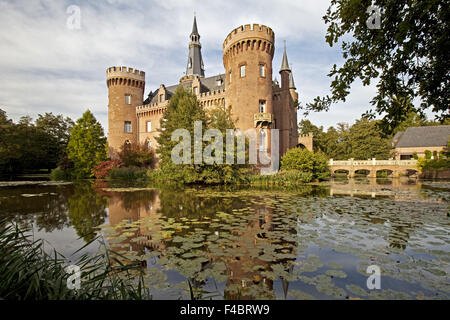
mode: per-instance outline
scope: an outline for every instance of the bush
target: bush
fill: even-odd
[[[94,170],[94,176],[98,179],[105,179],[108,175],[111,170],[115,168],[119,168],[122,166],[122,162],[119,160],[113,160],[111,161],[104,161],[95,166],[93,170]]]
[[[153,151],[149,150],[149,149],[146,145],[140,144],[131,143],[131,144],[124,143],[118,155],[119,155],[121,161],[125,167],[143,167],[147,168],[151,166],[153,161],[154,157]]]
[[[143,168],[133,167],[123,167],[119,168],[114,168],[110,170],[108,175],[107,176],[108,179],[115,180],[130,180],[145,179],[147,170]]]
[[[306,174],[311,174],[311,181],[317,179],[322,180],[328,178],[330,175],[330,171],[328,165],[328,160],[326,156],[323,152],[319,152],[315,153],[306,149],[297,148],[293,148],[288,151],[281,159],[281,170],[297,170]]]
[[[56,181],[70,180],[70,175],[59,167],[57,167],[51,171],[50,178],[51,180]]]

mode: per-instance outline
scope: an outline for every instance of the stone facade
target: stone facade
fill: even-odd
[[[304,148],[305,148],[310,151],[313,151],[313,133],[311,132],[307,134],[298,135],[298,146]]]
[[[110,156],[114,158],[117,152],[125,142],[134,143],[138,142],[138,136],[136,111],[136,107],[142,104],[145,85],[145,72],[125,67],[111,67],[106,72],[108,91],[109,91],[108,116],[108,143]]]
[[[153,149],[157,147],[156,137],[159,133],[161,119],[176,88],[181,85],[196,94],[200,105],[205,108],[220,107],[229,112],[236,123],[236,127],[244,132],[249,129],[257,129],[257,146],[270,152],[271,130],[277,128],[280,132],[280,157],[289,149],[298,146],[297,114],[295,104],[299,98],[293,80],[292,72],[288,64],[285,48],[281,73],[281,86],[273,77],[272,63],[275,46],[275,35],[272,29],[266,26],[257,24],[241,26],[228,34],[223,44],[223,62],[226,73],[205,78],[201,53],[200,36],[197,29],[196,20],[190,37],[188,63],[185,74],[176,85],[168,86],[162,85],[144,100],[143,95],[145,80],[142,73],[139,79],[131,78],[126,75],[135,74],[128,71],[123,72],[116,67],[109,68],[107,74],[109,93],[109,128],[108,141],[111,154],[118,151],[126,140],[148,145]],[[125,121],[131,121],[132,133],[124,132]],[[128,79],[138,81],[138,87],[128,85]],[[127,94],[131,96],[131,104],[125,104]],[[117,81],[122,84],[116,85]]]

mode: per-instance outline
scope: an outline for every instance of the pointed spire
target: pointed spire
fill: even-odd
[[[196,20],[196,16],[194,13],[194,19],[193,26],[192,30],[191,35],[199,35],[198,32],[197,24]]]
[[[295,85],[292,70],[289,75],[289,89],[296,89]]]
[[[289,67],[288,58],[287,60],[286,45],[286,41],[284,41],[284,52],[283,56],[282,65],[280,70],[280,74],[283,71],[291,71]]]
[[[189,53],[187,66],[186,71],[186,75],[193,75],[204,76],[204,68],[202,56],[201,51],[200,36],[198,32],[198,29],[196,20],[196,16],[194,14],[194,20],[193,25],[192,32],[190,36],[191,41],[189,45]]]

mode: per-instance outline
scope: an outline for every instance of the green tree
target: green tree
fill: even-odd
[[[106,140],[102,126],[88,109],[78,121],[71,131],[67,149],[68,157],[74,164],[74,170],[73,174],[75,178],[89,178],[93,176],[93,169],[97,164],[106,159],[106,150],[105,148]]]
[[[329,176],[328,160],[326,156],[323,152],[317,152],[315,153],[306,149],[298,148],[294,148],[289,150],[282,156],[281,161],[281,170],[297,170],[301,172],[308,173],[312,174],[312,179],[323,179]]]
[[[19,156],[20,146],[15,138],[16,135],[14,130],[15,126],[12,120],[8,118],[6,112],[0,108],[0,174],[12,173],[15,169]]]
[[[381,131],[377,125],[377,121],[372,121],[364,117],[359,120],[357,120],[353,126],[351,126],[348,132],[348,138],[346,142],[348,146],[347,150],[349,158],[360,159],[369,159],[373,158],[382,159],[389,159],[391,149],[389,138],[384,138]]]
[[[162,169],[169,168],[174,169],[174,164],[172,163],[171,156],[172,149],[178,144],[178,141],[172,141],[171,138],[174,131],[178,129],[184,129],[188,130],[192,138],[191,149],[192,150],[191,159],[193,162],[194,147],[193,143],[194,131],[194,121],[201,121],[203,130],[206,128],[207,120],[205,112],[199,105],[196,96],[191,92],[179,86],[174,94],[171,98],[163,117],[161,120],[161,125],[160,134],[156,139],[159,145],[157,151],[160,156],[161,161],[160,164]],[[185,167],[196,168],[196,165],[179,165]]]
[[[331,4],[323,18],[328,27],[325,41],[332,46],[340,41],[344,60],[342,67],[333,66],[328,76],[334,78],[331,84],[331,96],[315,98],[313,102],[306,105],[306,112],[328,110],[331,104],[340,101],[344,101],[350,92],[351,85],[358,77],[364,85],[369,85],[373,80],[378,80],[377,88],[378,92],[371,102],[378,114],[384,114],[383,121],[393,128],[404,119],[404,115],[410,111],[407,105],[402,105],[398,108],[392,108],[395,97],[400,96],[414,98],[419,97],[421,101],[420,110],[430,108],[443,120],[450,117],[448,111],[450,92],[450,59],[448,58],[450,9],[446,0],[424,0],[420,1],[400,0],[396,1],[378,0],[332,0]],[[368,7],[373,4],[382,9],[380,29],[369,29],[366,23],[369,19]]]
[[[70,136],[70,132],[74,125],[74,122],[68,117],[65,118],[61,115],[53,115],[53,113],[46,113],[44,115],[39,114],[35,122],[36,128],[46,135],[46,139],[39,146],[46,152],[45,163],[45,168],[55,168],[61,159],[66,156],[66,151]]]
[[[179,86],[174,94],[171,98],[166,111],[161,121],[160,135],[156,139],[159,145],[157,151],[160,156],[160,167],[162,172],[173,179],[182,182],[191,183],[198,182],[202,169],[202,164],[194,164],[194,121],[200,121],[202,125],[202,137],[207,124],[207,118],[205,113],[198,103],[196,96],[191,92]],[[191,164],[175,164],[172,162],[171,155],[173,149],[180,141],[171,141],[172,133],[178,129],[185,129],[190,133],[191,141],[191,153],[189,157]]]

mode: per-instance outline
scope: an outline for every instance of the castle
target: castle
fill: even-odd
[[[283,155],[288,149],[298,146],[301,139],[312,140],[312,136],[298,137],[296,103],[298,96],[289,64],[285,47],[280,71],[281,77],[281,85],[273,76],[272,62],[275,46],[275,36],[273,30],[267,26],[255,24],[238,27],[228,34],[223,43],[223,61],[225,73],[205,78],[205,69],[202,57],[200,39],[195,16],[190,36],[189,51],[186,72],[177,84],[169,86],[162,85],[154,91],[150,92],[144,101],[145,72],[125,67],[109,67],[106,72],[109,95],[108,114],[109,129],[108,134],[109,153],[112,158],[125,143],[137,143],[144,144],[153,149],[157,146],[156,138],[159,133],[160,121],[171,97],[179,85],[191,90],[197,97],[199,104],[207,110],[214,107],[221,107],[230,113],[238,129],[244,130],[257,129],[257,148],[271,152],[270,138],[272,129],[279,129],[279,155]]]

